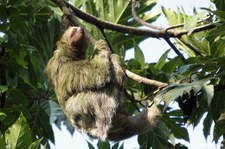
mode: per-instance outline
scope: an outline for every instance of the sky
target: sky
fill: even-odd
[[[73,149],[77,148],[82,149],[88,149],[88,147],[86,141],[87,140],[96,145],[97,141],[95,140],[92,141],[88,139],[88,138],[85,134],[81,134],[77,131],[72,135],[68,132],[65,126],[62,126],[61,130],[60,130],[55,126],[53,124],[53,128],[55,136],[55,145],[51,145],[52,149],[65,149]],[[185,12],[191,14],[194,6],[197,10],[202,11],[198,8],[203,7],[208,7],[211,5],[210,0],[160,0],[158,1],[159,5],[152,10],[151,12],[161,12],[161,6],[175,10],[179,7],[181,6],[184,8]],[[157,62],[158,60],[164,52],[170,48],[165,41],[161,39],[161,40],[151,38],[144,41],[139,45],[143,52],[144,53],[146,62]],[[206,141],[203,135],[202,126],[202,122],[200,122],[199,126],[198,126],[193,130],[193,126],[189,126],[188,129],[190,137],[190,143],[186,142],[182,140],[177,140],[181,143],[183,143],[188,146],[189,149],[195,149],[199,148],[210,149],[216,149],[217,147],[212,141],[212,132],[210,137]],[[136,136],[129,139],[125,140],[124,145],[124,149],[138,149],[139,147],[138,143],[137,142],[137,138]],[[166,20],[163,15],[154,24],[162,26],[167,26],[166,21]],[[134,57],[134,52],[133,50],[129,50],[126,54],[126,59],[129,59]],[[169,57],[174,57],[175,53],[171,50],[170,54],[169,52]]]

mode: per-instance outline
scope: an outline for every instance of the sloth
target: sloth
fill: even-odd
[[[95,44],[95,48],[93,56],[91,59],[86,59],[85,56],[87,47],[87,43],[83,27],[70,26],[63,34],[61,38],[57,43],[57,48],[48,63],[45,69],[48,79],[54,90],[59,103],[65,114],[74,127],[94,138],[98,138],[103,141],[107,140],[118,141],[128,138],[134,135],[143,133],[155,126],[160,116],[160,112],[157,106],[146,107],[138,116],[128,116],[124,103],[124,88],[125,74],[120,61],[120,57],[116,54],[112,54],[107,44],[104,40],[98,40]]]

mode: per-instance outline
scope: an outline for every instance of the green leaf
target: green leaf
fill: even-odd
[[[110,145],[108,141],[102,142],[104,141],[100,141],[97,143],[98,149],[110,149]]]
[[[50,111],[48,114],[46,111],[48,106],[49,109],[49,102],[47,101],[43,101],[41,107],[37,104],[38,105],[33,105],[31,113],[33,118],[36,118],[31,121],[31,129],[33,133],[33,134],[37,135],[34,137],[42,138],[43,136],[42,144],[43,142],[48,143],[49,140],[54,143],[54,134],[51,125],[49,121],[49,117]],[[42,106],[46,105],[45,108]],[[44,136],[46,137],[43,137]]]
[[[205,84],[202,89],[203,89],[204,96],[207,101],[209,107],[211,104],[211,102],[214,95],[214,86],[212,85],[207,85]]]
[[[215,7],[219,10],[225,11],[225,7],[224,2],[223,0],[210,0],[217,6]]]
[[[209,112],[203,122],[203,127],[204,125],[203,130],[203,134],[205,138],[206,140],[207,138],[210,134],[210,132],[213,121],[212,117],[210,113]]]
[[[5,136],[6,142],[10,149],[22,149],[29,148],[32,142],[32,139],[29,127],[25,118],[22,113],[21,114],[15,123],[10,127],[8,129],[5,134]]]
[[[139,61],[142,67],[142,69],[145,64],[145,60],[144,55],[142,51],[135,41],[133,40],[134,47],[134,51],[135,59]]]
[[[27,99],[24,93],[19,89],[11,89],[10,91],[10,95],[12,99],[13,99],[19,104],[21,104],[26,105],[27,103]]]
[[[159,121],[154,129],[144,134],[138,136],[138,142],[140,146],[140,149],[148,149],[152,147],[152,149],[163,149],[168,147],[168,140],[171,136],[171,140],[173,138],[171,133],[166,125],[161,121]]]
[[[8,86],[2,85],[0,85],[0,93],[3,93],[7,91],[8,90]]]
[[[0,149],[6,149],[6,146],[4,136],[1,132],[0,130]]]
[[[0,112],[0,121],[6,118],[8,116],[4,113]]]
[[[172,25],[180,24],[184,22],[185,15],[182,14],[179,8],[178,7],[176,12],[170,9],[168,9],[164,7],[162,7],[162,10],[167,19],[167,20],[171,26]]]
[[[122,143],[122,145],[118,148],[120,149],[124,149],[124,143]]]
[[[96,0],[96,9],[99,14],[100,18],[101,18],[108,21],[115,23],[118,23],[119,19],[120,20],[126,9],[128,9],[129,3],[129,1],[123,1],[107,0],[109,1],[103,0]],[[94,15],[96,15],[95,13]]]
[[[119,145],[119,143],[115,143],[112,147],[111,149],[118,149]]]
[[[169,62],[164,63],[166,64],[164,66],[163,64],[162,71],[169,72],[174,72],[176,70],[177,72],[177,68],[183,64],[182,60],[178,57],[177,57],[173,58],[174,59],[167,61]]]
[[[39,149],[40,147],[40,146],[42,139],[39,139],[37,140],[30,145],[28,149]]]
[[[215,127],[214,132],[213,135],[214,133],[214,138],[216,142],[217,142],[220,137],[225,133],[225,112],[223,113],[222,113],[217,121]]]
[[[167,58],[170,51],[171,50],[167,50],[160,58],[156,65],[155,64],[155,68],[159,69],[159,70],[165,65],[166,61]]]
[[[209,84],[209,79],[202,79],[204,80],[199,80],[195,82],[190,83],[186,83],[178,84],[174,83],[169,85],[163,89],[155,96],[154,101],[158,104],[162,101],[164,101],[165,105],[164,110],[172,101],[176,99],[180,96],[181,96],[185,93],[189,93],[192,90],[194,90],[195,94],[197,93],[203,88]],[[210,97],[211,93],[211,92],[209,94]],[[211,87],[209,88],[211,89]]]
[[[186,128],[181,125],[183,125],[183,121],[182,114],[180,110],[172,110],[174,111],[170,111],[164,114],[162,120],[163,118],[163,120],[166,124],[169,129],[170,129],[174,136],[178,139],[183,139],[187,141],[189,141],[189,137],[188,132]],[[174,142],[173,144],[175,144],[175,139]]]
[[[27,69],[28,68],[27,65],[28,64],[25,60],[25,55],[26,57],[27,53],[25,50],[20,50],[19,53],[20,54],[15,56],[17,57],[15,57],[18,64],[22,66],[23,68]]]
[[[214,11],[215,14],[224,22],[225,22],[225,15],[224,11]]]
[[[208,12],[204,11],[200,13],[198,13],[198,14],[194,16],[190,19],[184,24],[184,29],[188,30],[188,35],[189,35],[193,32],[196,27],[199,20],[200,19],[205,17]]]
[[[89,149],[95,149],[95,148],[91,143],[87,141]]]

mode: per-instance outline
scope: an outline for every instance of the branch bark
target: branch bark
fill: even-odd
[[[65,2],[68,7],[76,14],[76,16],[87,22],[92,24],[100,28],[109,29],[107,30],[117,31],[122,33],[126,33],[130,34],[147,36],[155,38],[160,38],[179,37],[188,33],[188,30],[184,29],[178,30],[170,29],[158,30],[154,31],[149,29],[145,29],[127,26],[119,24],[115,24],[107,21],[102,20],[94,16],[84,12],[73,6],[67,2]],[[209,24],[197,27],[194,29],[193,33],[211,29],[216,27],[216,24],[214,23],[210,23],[212,24]]]
[[[138,75],[134,73],[129,71],[130,70],[125,70],[126,75],[131,79],[132,79],[138,82],[139,83],[149,84],[152,85],[156,86],[160,88],[162,88],[168,85],[169,84],[158,81],[145,78]]]

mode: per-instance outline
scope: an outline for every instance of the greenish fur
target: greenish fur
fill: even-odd
[[[71,28],[69,28],[64,34],[59,42],[57,42],[57,48],[53,56],[49,61],[45,69],[48,78],[54,89],[59,102],[66,115],[73,125],[75,127],[93,137],[97,137],[103,140],[107,139],[116,141],[125,139],[136,134],[142,133],[155,125],[160,114],[160,113],[157,107],[147,108],[138,116],[132,117],[128,117],[126,110],[123,104],[124,92],[123,94],[125,75],[121,66],[119,56],[115,54],[111,54],[106,42],[102,40],[97,41],[95,48],[95,53],[90,61],[83,58],[86,51],[86,45],[82,45],[76,46],[70,44]],[[80,43],[79,40],[83,40],[83,36],[80,36],[73,39]]]

